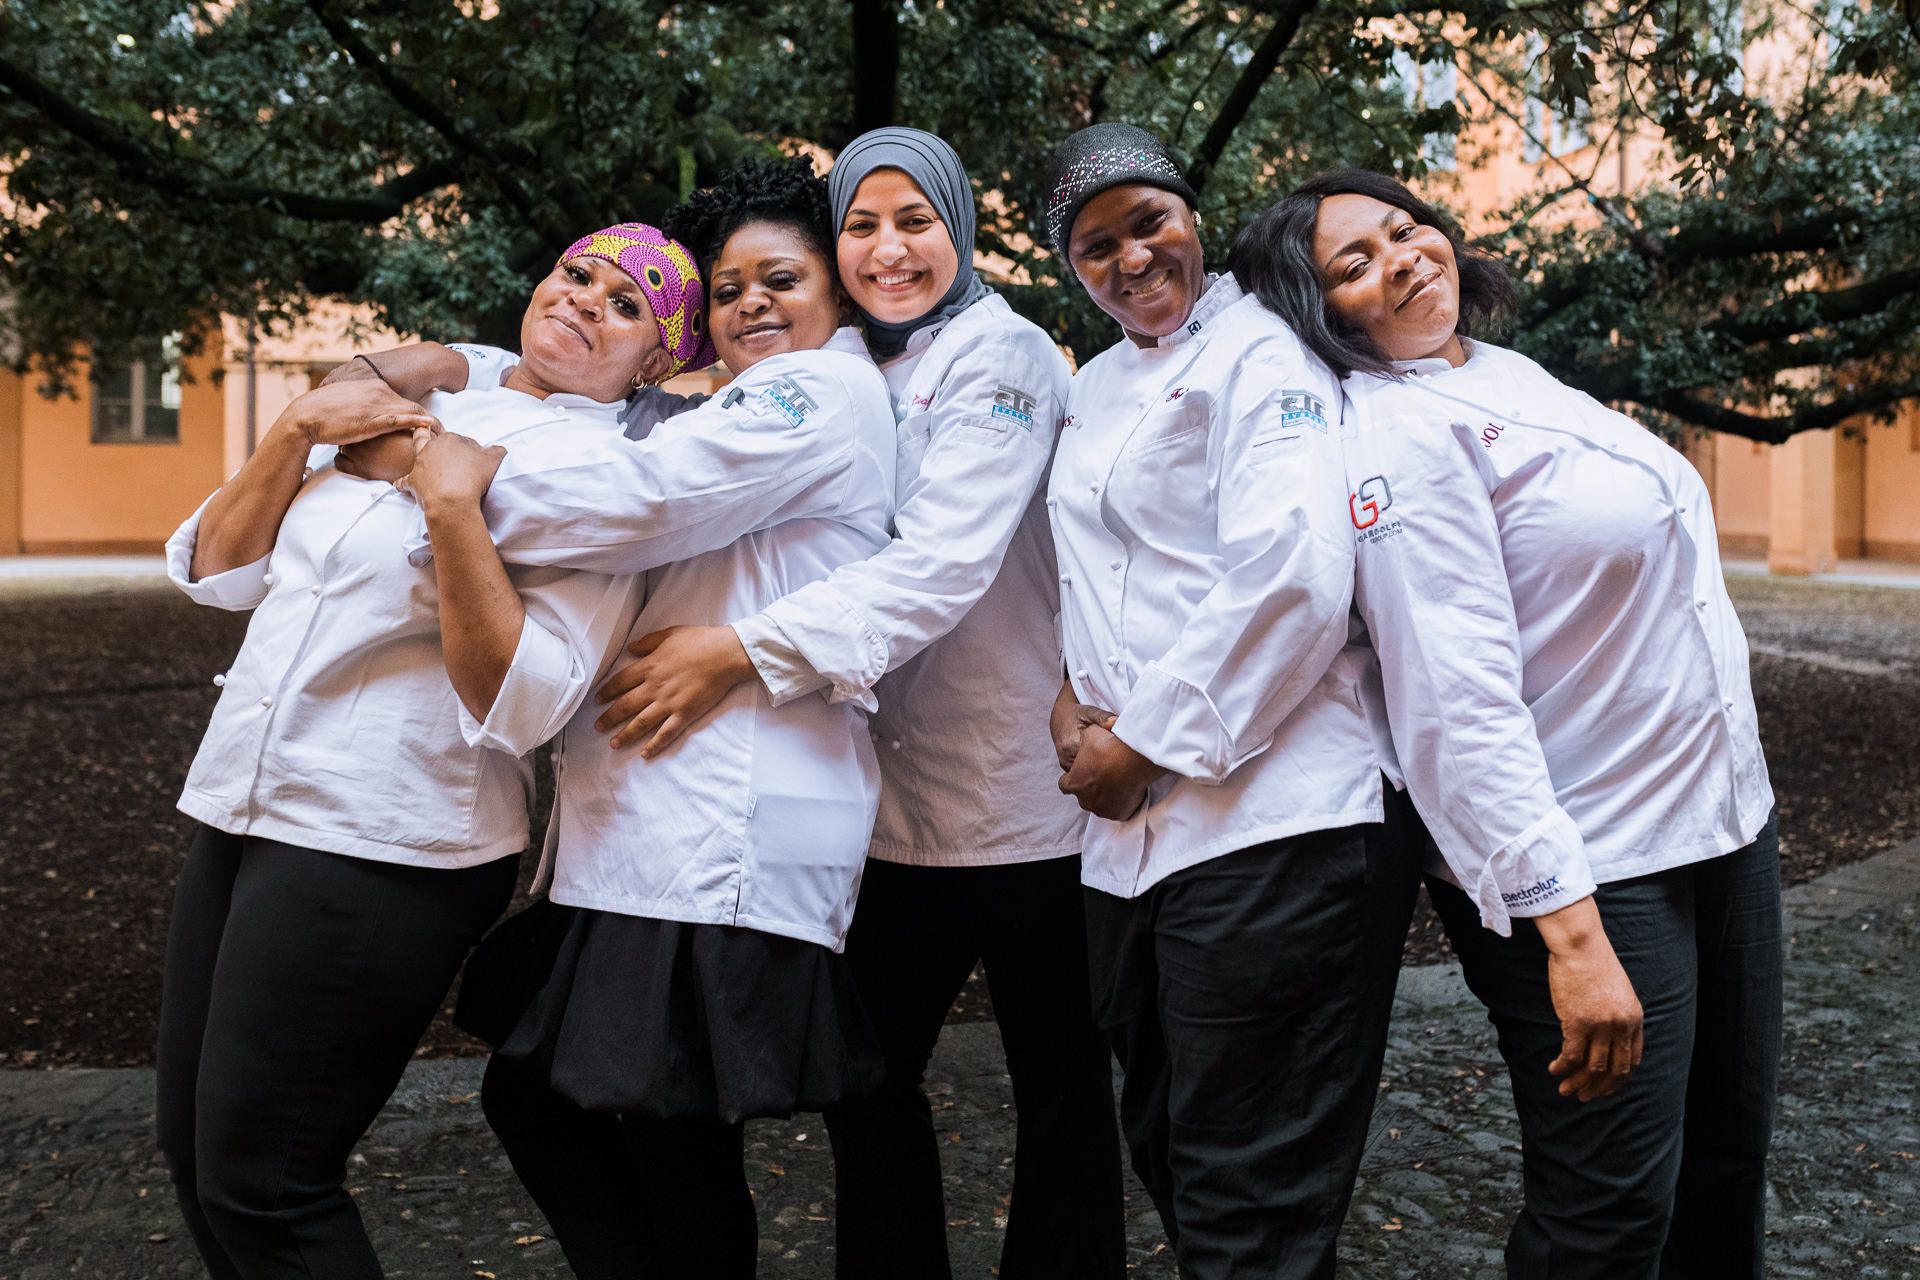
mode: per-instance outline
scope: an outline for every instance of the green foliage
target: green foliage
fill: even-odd
[[[1084,357],[1118,336],[1039,245],[1045,161],[1062,136],[1095,119],[1128,119],[1165,135],[1193,166],[1215,260],[1250,213],[1318,168],[1357,163],[1419,178],[1464,109],[1486,115],[1485,96],[1413,93],[1412,68],[1458,65],[1463,86],[1509,86],[1504,102],[1531,93],[1600,142],[1579,171],[1548,165],[1548,190],[1510,210],[1510,227],[1488,239],[1513,256],[1529,287],[1516,343],[1596,393],[1694,423],[1732,401],[1756,411],[1718,424],[1764,436],[1799,429],[1848,398],[1878,408],[1914,376],[1915,181],[1914,37],[1894,8],[1848,6],[1822,60],[1784,97],[1748,93],[1726,21],[1733,0],[1462,0],[1445,13],[1307,0],[1253,0],[1242,7],[1194,0],[755,0],[734,4],[631,0],[68,0],[61,5],[0,2],[0,176],[13,209],[0,234],[0,334],[17,360],[199,328],[224,312],[287,322],[315,297],[345,297],[402,330],[511,338],[528,283],[573,236],[620,218],[649,218],[735,160],[811,142],[835,149],[876,109],[951,138],[987,194],[978,245],[1015,266],[1010,298]],[[1593,173],[1622,128],[1664,135],[1680,169],[1676,184],[1631,201],[1597,194]],[[878,74],[853,51],[898,45],[897,81]],[[1747,37],[1765,36],[1774,18],[1760,0],[1747,0]],[[1599,218],[1568,220],[1553,195],[1593,204]],[[1846,370],[1823,381],[1789,372],[1803,364]]]

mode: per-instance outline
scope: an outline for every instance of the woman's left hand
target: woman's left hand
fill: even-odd
[[[489,487],[507,450],[500,446],[482,446],[469,437],[451,432],[433,434],[424,429],[416,429],[414,433],[415,457],[413,468],[409,475],[394,484],[404,491],[411,492],[429,514],[435,509],[457,505],[477,506]]]
[[[638,659],[614,671],[596,693],[601,702],[610,704],[595,722],[601,732],[614,731],[610,744],[615,750],[642,741],[641,757],[651,758],[667,748],[739,684],[756,677],[755,668],[732,626],[676,626],[644,635],[628,646]]]
[[[1060,791],[1076,797],[1082,809],[1115,822],[1131,817],[1145,801],[1149,785],[1167,771],[1131,748],[1107,728],[1095,722],[1081,729],[1078,750],[1071,769],[1060,778]]]

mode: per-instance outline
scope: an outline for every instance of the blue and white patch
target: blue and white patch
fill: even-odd
[[[792,378],[783,376],[775,379],[759,392],[759,398],[770,408],[786,419],[791,426],[801,426],[809,412],[817,410],[817,404]]]
[[[1324,402],[1311,391],[1299,389],[1282,389],[1277,395],[1277,403],[1281,413],[1281,426],[1286,427],[1308,426],[1324,434],[1329,430]]]
[[[1033,413],[1037,405],[1036,398],[1015,387],[1003,383],[996,386],[991,409],[991,418],[1000,423],[1012,422],[1030,433],[1034,424]]]

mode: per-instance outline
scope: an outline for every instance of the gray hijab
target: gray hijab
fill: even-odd
[[[968,177],[956,153],[943,139],[921,130],[887,126],[858,136],[839,154],[827,177],[837,237],[860,182],[877,169],[894,168],[904,172],[925,194],[946,227],[958,257],[958,271],[946,295],[926,314],[904,323],[885,322],[861,310],[872,355],[883,360],[902,353],[911,335],[922,327],[950,319],[992,291],[979,279],[972,265],[975,224],[974,200]]]

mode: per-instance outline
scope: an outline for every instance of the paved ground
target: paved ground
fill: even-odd
[[[1920,1122],[1915,1093],[1920,1034],[1920,840],[1789,891],[1788,1039],[1772,1183],[1770,1274],[1780,1277],[1920,1278]],[[1498,1275],[1499,1250],[1517,1193],[1517,1130],[1488,1027],[1451,964],[1405,973],[1380,1106],[1343,1249],[1350,1279]],[[0,1239],[12,1241],[0,1264],[0,1280],[42,1280],[75,1275],[121,1280],[201,1275],[151,1146],[152,1073],[140,1070],[0,1071]],[[351,1186],[393,1277],[539,1280],[569,1273],[487,1133],[476,1102],[477,1062],[419,1061],[354,1158]],[[987,1277],[996,1259],[1009,1181],[1010,1095],[991,1025],[948,1027],[930,1081],[945,1147],[956,1276]],[[760,1206],[764,1278],[782,1280],[830,1277],[831,1168],[817,1116],[752,1126],[748,1164]],[[1142,1277],[1174,1276],[1152,1210],[1134,1187],[1129,1224],[1133,1270]]]

